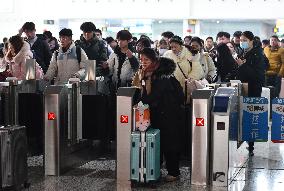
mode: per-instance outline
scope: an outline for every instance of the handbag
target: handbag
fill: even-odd
[[[195,80],[191,78],[188,78],[183,71],[180,66],[178,62],[177,64],[185,79],[185,104],[189,104],[191,99],[191,95],[194,90],[198,89],[202,89],[206,87],[206,84],[209,84],[207,80],[204,78],[200,80]],[[192,69],[192,64],[190,61],[190,63]]]

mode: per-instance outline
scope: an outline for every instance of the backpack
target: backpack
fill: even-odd
[[[81,59],[81,47],[80,46],[76,46],[76,53],[78,62],[80,65]],[[57,63],[57,59],[59,51],[60,50],[56,50],[55,53],[55,59]]]

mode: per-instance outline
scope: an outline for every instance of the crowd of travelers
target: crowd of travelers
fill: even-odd
[[[69,78],[75,77],[84,80],[87,59],[96,60],[96,76],[104,76],[107,84],[106,88],[111,88],[110,94],[114,95],[119,87],[138,86],[141,90],[141,101],[150,106],[152,126],[161,130],[161,152],[166,162],[166,167],[168,171],[167,180],[172,181],[177,180],[180,174],[179,169],[180,154],[182,150],[182,143],[181,135],[184,117],[184,106],[186,96],[185,81],[189,79],[198,80],[204,79],[210,83],[228,82],[232,80],[239,80],[244,83],[248,83],[248,97],[261,97],[262,86],[274,86],[276,98],[280,91],[281,79],[284,75],[284,39],[280,41],[276,34],[262,41],[250,31],[236,31],[232,36],[227,32],[219,32],[215,38],[209,36],[205,39],[188,36],[183,38],[169,31],[163,32],[160,40],[154,41],[144,34],[138,38],[131,35],[129,30],[120,30],[115,37],[102,38],[102,31],[96,28],[95,24],[91,22],[84,22],[80,27],[82,34],[79,40],[74,39],[72,30],[67,28],[60,30],[58,41],[50,31],[45,31],[41,34],[36,34],[36,28],[34,22],[25,22],[16,35],[3,39],[1,46],[0,57],[0,80],[5,81],[6,77],[13,76],[21,80],[25,79],[25,67],[26,59],[36,59],[36,79],[53,80],[55,84],[66,84]],[[254,147],[251,141],[248,148],[252,156]]]

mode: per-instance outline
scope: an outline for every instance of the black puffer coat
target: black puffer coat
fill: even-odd
[[[160,129],[161,133],[161,149],[163,152],[168,151],[180,151],[181,147],[181,135],[183,115],[183,111],[181,106],[184,100],[184,96],[182,88],[180,84],[177,80],[173,75],[176,66],[175,66],[174,62],[169,62],[165,63],[161,63],[158,69],[154,71],[151,77],[152,80],[151,85],[151,92],[148,96],[144,87],[142,98],[142,102],[150,105],[151,124],[153,128]]]
[[[93,38],[88,41],[86,41],[83,37],[78,44],[85,52],[87,55],[89,60],[96,60],[96,76],[103,76],[105,73],[104,69],[102,67],[102,63],[108,59],[107,54],[107,50],[105,46],[103,41],[100,40],[96,37]]]
[[[249,51],[243,55],[243,58],[247,61],[238,68],[237,79],[244,83],[248,83],[248,96],[251,97],[259,97],[261,96],[262,86],[264,86],[265,76],[265,63],[263,51],[260,46],[254,43],[254,47]]]

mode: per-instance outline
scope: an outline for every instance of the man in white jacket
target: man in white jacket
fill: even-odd
[[[73,41],[72,40],[72,33],[71,29],[69,29],[63,28],[59,33],[60,44],[61,43],[58,53],[56,50],[53,55],[47,72],[45,76],[44,75],[44,79],[49,80],[53,80],[51,79],[55,78],[55,84],[62,84],[67,83],[70,78],[78,78],[83,79],[85,75],[85,70],[86,60],[88,60],[88,58],[84,50],[79,47],[76,47]],[[81,49],[78,52],[77,49]],[[76,55],[80,53],[80,56]],[[80,60],[77,58],[80,57]]]

